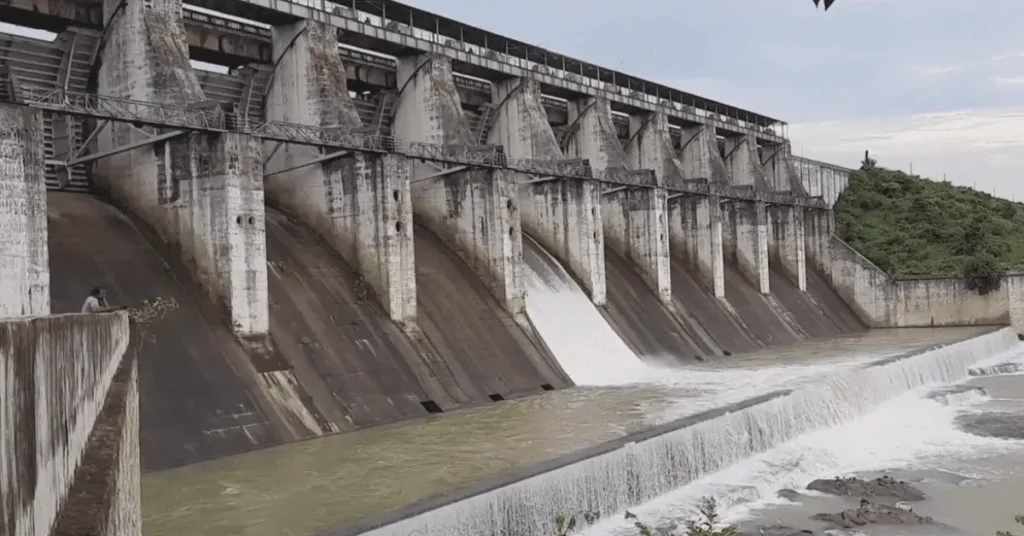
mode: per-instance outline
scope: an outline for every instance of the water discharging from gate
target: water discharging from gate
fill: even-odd
[[[367,532],[365,536],[404,536],[415,533],[424,536],[475,536],[481,534],[520,536],[553,534],[553,521],[557,516],[593,510],[607,516],[641,504],[806,433],[846,423],[903,394],[923,386],[952,383],[967,378],[970,367],[1011,350],[1019,351],[1019,342],[1013,330],[1006,328],[980,336],[929,350],[908,357],[884,359],[854,367],[843,368],[830,376],[800,385],[791,392],[740,410],[723,414],[655,436],[628,443],[622,447],[546,473]]]
[[[569,377],[578,385],[617,385],[658,380],[666,372],[644,364],[617,334],[587,295],[556,259],[532,239],[524,234],[523,239],[527,289],[527,312],[537,330]]]

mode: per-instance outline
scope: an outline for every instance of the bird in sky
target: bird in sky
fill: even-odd
[[[824,8],[825,12],[826,11],[833,5],[836,0],[823,0]],[[813,0],[814,3],[816,7],[820,6],[822,2],[822,0]]]

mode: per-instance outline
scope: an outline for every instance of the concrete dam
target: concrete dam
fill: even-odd
[[[357,474],[367,435],[397,434],[397,446],[444,438],[381,425],[451,413],[472,421],[474,409],[497,404],[495,420],[477,425],[482,438],[507,433],[532,445],[530,420],[498,403],[512,400],[583,423],[597,415],[619,426],[594,430],[593,443],[642,423],[637,415],[617,408],[637,401],[615,391],[596,391],[622,404],[594,403],[571,387],[612,385],[619,370],[601,371],[595,354],[615,346],[620,365],[652,379],[703,375],[708,364],[741,369],[774,347],[793,347],[794,361],[868,349],[877,357],[896,339],[868,328],[1017,325],[1021,281],[1010,276],[1000,294],[967,297],[961,281],[893,281],[833,235],[832,205],[849,180],[850,170],[792,155],[785,122],[550,52],[389,0],[347,6],[282,0],[10,0],[0,3],[0,19],[51,34],[52,39],[0,33],[0,317],[77,313],[92,287],[105,287],[111,306],[172,298],[178,307],[125,350],[137,359],[140,468],[151,482],[189,481],[191,465],[240,455],[275,456],[273,447],[327,435],[362,453],[336,463]],[[913,336],[898,349],[906,353],[923,345],[956,345],[988,328]],[[563,344],[561,319],[576,320],[578,344]],[[357,522],[377,512],[368,507],[322,523]],[[540,300],[544,292],[571,294],[577,305]],[[657,405],[665,393],[653,388],[634,395]],[[992,336],[993,348],[1011,346],[1005,329]],[[221,71],[193,68],[192,61],[222,66]],[[786,396],[781,386],[756,401]],[[415,492],[430,498],[431,478]]]
[[[446,57],[432,41],[427,51],[398,45],[363,22],[364,33],[342,32],[341,42],[395,56],[392,60],[339,46],[336,27],[242,1],[232,4],[255,22],[250,25],[181,7],[181,1],[126,2],[119,8],[16,0],[4,8],[5,20],[54,31],[52,42],[5,34],[0,59],[6,90],[5,123],[16,162],[4,175],[21,202],[46,206],[47,222],[8,238],[32,247],[46,240],[50,286],[52,312],[76,312],[90,287],[102,285],[115,305],[171,296],[181,305],[171,320],[156,328],[139,364],[143,468],[165,469],[284,442],[563,388],[572,384],[531,324],[524,308],[523,244],[544,249],[567,268],[630,347],[640,356],[671,356],[682,363],[865,329],[823,276],[826,259],[815,256],[831,225],[827,199],[807,193],[835,191],[844,175],[801,172],[774,120],[660,87],[612,97],[591,78],[537,66],[513,76]],[[189,58],[226,65],[229,73],[194,70]],[[231,124],[265,129],[268,136],[236,133]],[[524,65],[512,57],[485,58],[486,65]],[[388,140],[396,149],[366,150],[369,140]],[[338,7],[328,18],[348,24],[350,13]]]

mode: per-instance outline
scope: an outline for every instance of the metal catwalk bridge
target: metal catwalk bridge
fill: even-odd
[[[503,169],[536,177],[538,181],[562,178],[592,180],[607,184],[614,191],[631,187],[652,187],[656,185],[654,171],[618,169],[595,170],[586,159],[558,160],[516,159],[507,157],[499,145],[445,145],[408,141],[378,134],[367,128],[322,127],[274,121],[251,121],[224,110],[214,100],[185,106],[139,101],[59,89],[39,90],[24,88],[12,91],[0,91],[0,99],[58,114],[177,130],[144,141],[63,162],[48,162],[71,166],[133,149],[189,131],[245,134],[281,144],[299,144],[334,150],[297,167],[349,156],[354,153],[397,154],[414,159],[439,164],[441,169],[436,176],[474,169]],[[690,195],[716,195],[724,199],[824,208],[824,202],[819,199],[793,196],[789,194],[719,186],[704,180],[693,180],[667,187],[675,197]],[[91,139],[104,125],[100,123],[89,137]]]

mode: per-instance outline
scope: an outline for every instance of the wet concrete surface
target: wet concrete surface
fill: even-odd
[[[659,362],[692,363],[700,356],[714,355],[714,349],[701,343],[698,334],[689,331],[657,297],[653,290],[643,280],[633,265],[627,260],[610,249],[605,248],[607,291],[607,304],[602,310],[612,327],[639,357]]]
[[[743,322],[750,330],[750,334],[766,346],[774,346],[790,344],[804,338],[788,325],[786,320],[774,306],[769,302],[768,298],[760,293],[740,272],[734,261],[727,259],[724,264],[726,299],[732,306]]]
[[[330,423],[330,431],[343,431],[364,426],[429,415],[422,402],[433,401],[446,411],[471,400],[458,391],[457,383],[439,361],[426,341],[411,339],[391,321],[377,300],[348,264],[309,228],[268,207],[266,214],[268,277],[271,331],[274,344],[284,359],[268,364],[266,372],[290,371],[310,395],[309,400],[291,403],[310,405]]]
[[[850,307],[838,294],[821,274],[809,264],[806,271],[807,275],[807,292],[820,307],[825,316],[844,333],[850,333],[867,330],[867,327]]]
[[[831,319],[811,297],[808,293],[801,291],[795,282],[779,268],[771,268],[770,273],[770,284],[771,292],[786,312],[790,314],[793,320],[806,336],[813,338],[836,336],[845,333],[843,329],[835,324]]]
[[[151,339],[140,351],[141,445],[144,472],[167,469],[300,439],[417,417],[571,385],[555,361],[497,305],[473,274],[435,238],[421,236],[417,241],[421,334],[407,335],[391,322],[372,294],[362,290],[355,272],[308,228],[268,207],[267,236],[270,336],[241,342],[227,328],[227,318],[195,283],[191,269],[179,265],[178,255],[165,252],[159,239],[145,226],[101,199],[81,194],[50,193],[49,201],[53,312],[77,312],[94,285],[106,287],[110,304],[138,306],[144,299],[173,298],[180,306],[152,329]]]
[[[144,532],[150,536],[215,533],[254,536],[298,536],[323,531],[401,507],[650,427],[792,385],[798,376],[800,382],[813,381],[813,377],[795,375],[791,369],[772,375],[772,367],[807,364],[864,362],[923,349],[982,333],[983,328],[887,330],[803,343],[774,351],[764,350],[715,363],[693,364],[699,370],[720,370],[721,384],[638,385],[618,388],[573,388],[427,419],[318,438],[146,476],[143,482]],[[762,380],[753,382],[753,375],[764,375]]]
[[[285,423],[275,418],[271,402],[261,389],[258,374],[247,352],[236,342],[220,312],[213,309],[203,293],[190,280],[186,271],[172,265],[145,230],[104,201],[82,194],[49,193],[48,202],[52,308],[53,313],[78,312],[91,288],[102,285],[107,291],[109,304],[138,306],[145,299],[172,298],[179,304],[164,320],[153,325],[150,341],[139,349],[139,376],[142,462],[144,471],[163,469],[237,453],[295,438]],[[133,334],[133,348],[140,343],[137,332]]]
[[[439,238],[424,227],[417,225],[415,229],[415,245],[418,304],[418,324],[451,375],[457,379],[460,391],[457,396],[489,400],[492,394],[507,398],[570,386],[571,382],[532,329],[528,332],[503,310],[497,300],[465,263],[449,250]]]
[[[746,328],[728,308],[727,304],[714,296],[713,291],[701,283],[681,259],[673,258],[671,262],[672,291],[678,310],[689,312],[700,326],[708,333],[718,348],[718,354],[722,355],[726,352],[733,354],[751,351],[761,347],[760,343],[749,335]]]

